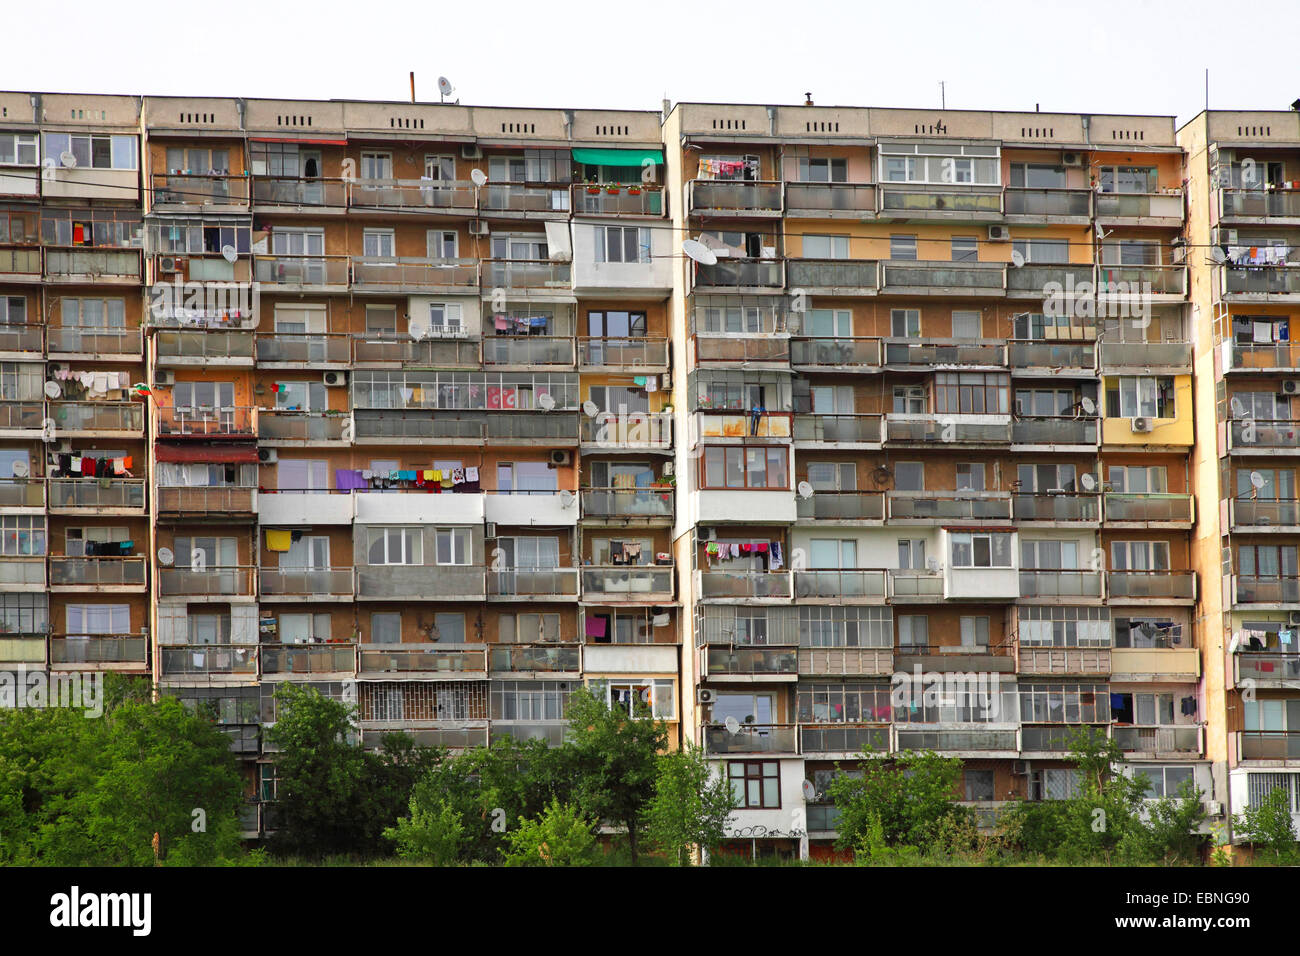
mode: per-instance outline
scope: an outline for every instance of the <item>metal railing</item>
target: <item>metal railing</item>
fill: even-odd
[[[892,183],[880,183],[880,208],[882,212],[931,212],[948,213],[959,212],[983,215],[1000,214],[1003,209],[1002,190],[996,186],[972,186],[966,187],[926,185],[906,185]]]
[[[487,575],[488,591],[489,596],[508,597],[534,597],[541,598],[560,597],[576,597],[578,593],[578,568],[552,568],[548,569],[507,569],[490,571]]]
[[[725,257],[712,264],[696,264],[694,285],[695,289],[728,289],[749,288],[780,289],[785,285],[783,263],[780,259],[758,259]]]
[[[785,187],[785,207],[788,215],[808,214],[818,219],[824,214],[842,213],[852,216],[877,212],[877,186],[873,183],[826,183],[786,182]]]
[[[249,178],[245,175],[215,174],[188,174],[169,173],[151,175],[153,205],[182,205],[189,206],[218,205],[247,206],[250,197]]]
[[[159,649],[162,675],[177,676],[209,674],[254,675],[258,673],[258,645],[185,645],[181,646],[166,646]]]
[[[922,366],[951,365],[1005,367],[1007,363],[1003,343],[977,343],[952,340],[910,341],[886,340],[884,344],[885,363],[889,365]]]
[[[509,644],[490,646],[488,660],[489,670],[495,672],[555,672],[568,673],[581,671],[581,647],[576,645]]]
[[[1099,495],[1080,493],[1017,493],[1012,494],[1012,515],[1018,521],[1087,522],[1099,521],[1101,512]]]
[[[52,635],[50,641],[50,664],[56,666],[62,664],[128,664],[146,668],[149,664],[148,649],[148,638],[143,635],[95,635]]]
[[[0,482],[0,508],[44,508],[46,504],[46,494],[45,483],[39,478],[2,478]]]
[[[865,751],[885,752],[890,748],[890,729],[887,725],[856,723],[805,723],[800,725],[801,752],[808,754],[843,753],[856,754]],[[809,829],[816,829],[812,824],[810,815]],[[837,819],[833,825],[839,824]]]
[[[1018,645],[1018,673],[1041,675],[1059,674],[1064,675],[1082,674],[1089,675],[1110,674],[1112,667],[1110,648],[1077,648],[1028,646],[1022,642]]]
[[[1006,269],[1006,288],[1008,293],[1020,293],[1045,298],[1049,287],[1059,288],[1063,296],[1068,289],[1077,287],[1081,284],[1091,284],[1094,279],[1093,265],[1043,264],[1026,264],[1021,267]]]
[[[142,272],[141,254],[139,250],[111,250],[59,249],[47,247],[45,253],[45,273],[46,277],[85,276],[99,278],[113,278],[140,279]]]
[[[1196,726],[1112,726],[1111,735],[1121,751],[1154,754],[1176,753],[1183,754],[1200,754],[1200,728]]]
[[[884,291],[898,289],[949,289],[999,291],[1004,289],[1006,283],[1004,267],[1000,264],[968,265],[955,265],[951,263],[891,260],[884,263]]]
[[[585,184],[573,184],[572,189],[571,207],[575,215],[597,215],[662,216],[665,211],[665,193],[661,189],[642,186],[621,186],[616,193],[610,193],[606,188],[589,186]]]
[[[267,644],[260,645],[261,669],[263,674],[313,674],[338,673],[355,674],[357,669],[357,644]]]
[[[704,599],[729,598],[765,598],[790,599],[792,595],[790,573],[785,571],[770,572],[728,571],[699,571],[700,595]]]
[[[479,191],[479,208],[485,212],[512,212],[566,215],[570,208],[569,184],[493,183]]]
[[[1254,449],[1300,449],[1300,421],[1279,420],[1234,419],[1229,422],[1230,448],[1250,452]]]
[[[717,334],[699,333],[693,337],[697,364],[716,362],[736,363],[741,362],[771,362],[784,363],[789,361],[791,342],[786,336]]]
[[[50,417],[54,420],[56,428],[62,432],[121,432],[142,433],[144,429],[144,406],[139,402],[121,402],[99,401],[75,402],[50,402]]]
[[[1190,342],[1103,342],[1099,343],[1099,362],[1103,369],[1160,367],[1184,368],[1190,369],[1192,362],[1192,346]]]
[[[878,492],[834,491],[822,491],[818,490],[810,498],[796,498],[796,514],[799,519],[824,520],[883,520],[885,508],[884,495]]]
[[[1011,367],[1021,369],[1035,368],[1052,369],[1072,369],[1093,370],[1096,366],[1096,347],[1094,343],[1027,341],[1011,341],[1008,345],[1008,359]]]
[[[792,365],[817,368],[861,367],[866,368],[879,368],[882,363],[882,339],[871,337],[817,337],[813,338],[797,338],[790,340],[790,361]]]
[[[0,556],[0,587],[9,587],[46,586],[46,557],[42,555],[12,556]]]
[[[786,260],[787,283],[793,289],[804,288],[813,289],[878,289],[880,284],[880,273],[879,262],[874,260],[792,258]]]
[[[50,556],[50,586],[101,587],[143,587],[146,582],[146,560],[143,556],[97,557]]]
[[[668,338],[613,338],[579,337],[577,343],[578,365],[585,367],[632,369],[650,368],[666,368],[668,364]]]
[[[936,520],[1010,520],[1012,503],[1009,494],[1001,492],[928,492],[895,491],[887,493],[889,519]]]
[[[693,215],[702,212],[744,214],[779,214],[783,208],[783,187],[781,182],[698,180],[689,183],[690,210]]]
[[[455,180],[359,179],[349,183],[348,202],[350,207],[392,210],[449,210],[472,212],[477,208],[476,188],[472,182]]]
[[[1246,730],[1237,732],[1237,754],[1239,759],[1290,760],[1300,759],[1300,731],[1278,731]]]
[[[1144,291],[1149,282],[1151,294],[1183,296],[1187,291],[1187,267],[1180,265],[1154,265],[1134,266],[1101,264],[1097,269],[1097,282],[1096,291],[1099,296],[1115,292],[1124,292],[1130,295],[1136,295]]]
[[[257,486],[195,486],[177,487],[159,486],[157,490],[158,511],[162,513],[187,515],[196,514],[250,514],[256,511]]]
[[[253,181],[253,200],[260,205],[283,205],[309,207],[345,206],[347,201],[347,183],[341,179],[256,176]]]
[[[624,566],[583,567],[582,572],[582,592],[584,599],[640,600],[655,597],[671,598],[674,592],[674,568],[669,565],[643,566]]]
[[[1082,597],[1101,598],[1101,576],[1094,572],[1069,569],[1030,569],[1022,568],[1019,573],[1020,598],[1039,597]]]
[[[1005,192],[1005,215],[1056,217],[1090,217],[1092,213],[1092,190],[1084,189],[1029,187],[1006,187]]]
[[[1095,202],[1095,214],[1097,218],[1162,218],[1183,220],[1184,212],[1182,190],[1174,192],[1142,193],[1119,193],[1097,192]]]
[[[347,364],[352,361],[351,336],[339,333],[299,333],[270,332],[255,334],[255,352],[257,363]]]
[[[799,651],[798,672],[805,676],[857,676],[890,674],[893,670],[893,645],[884,647],[801,647]]]
[[[354,339],[353,350],[353,361],[357,364],[396,364],[439,368],[476,367],[481,364],[479,339],[435,338],[413,340],[406,338],[383,338],[367,336]]]
[[[706,725],[702,728],[705,752],[711,754],[748,753],[798,753],[798,725],[752,724],[743,724],[734,735],[723,725]]]
[[[1098,418],[1059,416],[1022,416],[1014,419],[1011,426],[1012,442],[1018,444],[1073,445],[1096,445],[1098,434]]]
[[[138,356],[142,354],[142,333],[139,327],[115,329],[105,329],[71,326],[49,326],[47,333],[47,349],[50,354],[73,353],[85,353],[95,355],[125,355]]]
[[[1220,217],[1230,217],[1234,216],[1264,218],[1276,217],[1287,218],[1300,218],[1300,191],[1288,190],[1269,190],[1254,188],[1221,188],[1219,192],[1220,210]]]
[[[974,752],[989,751],[1018,751],[1016,730],[922,730],[914,727],[896,729],[897,749],[903,750],[968,751]]]
[[[452,287],[470,290],[478,287],[479,272],[477,259],[448,259],[365,257],[351,257],[352,279],[354,288],[381,287],[400,290],[436,287]]]
[[[893,569],[888,572],[890,587],[890,597],[897,600],[941,598],[943,594],[944,584],[942,575],[938,572],[904,569]]]
[[[40,432],[43,428],[45,416],[45,404],[40,401],[0,401],[0,429],[15,430],[29,430]]]
[[[188,568],[158,568],[158,587],[160,595],[169,596],[250,596],[254,594],[254,576],[255,568],[246,566],[215,566],[199,572]]]
[[[793,571],[795,598],[829,598],[833,599],[874,598],[884,599],[886,592],[886,572],[882,569],[813,569]]]
[[[484,259],[481,264],[481,285],[485,288],[567,290],[571,288],[571,264],[546,260]]]
[[[155,407],[159,434],[163,436],[232,436],[254,437],[257,433],[255,408],[242,406],[211,407],[159,405]]]
[[[886,418],[886,435],[888,441],[976,443],[988,443],[1001,444],[1010,442],[1012,438],[1012,424],[1008,422],[971,421],[950,415],[891,415]]]
[[[352,566],[327,568],[262,568],[259,572],[260,595],[264,597],[283,596],[309,598],[351,596],[353,592],[354,577]]]
[[[1125,494],[1108,492],[1104,496],[1104,515],[1107,522],[1129,521],[1134,522],[1191,522],[1193,518],[1193,500],[1190,494]]]
[[[1287,527],[1300,526],[1300,502],[1295,499],[1272,500],[1268,499],[1234,498],[1230,500],[1231,524],[1241,526],[1266,528],[1276,526]]]
[[[1300,682],[1300,652],[1286,652],[1252,651],[1239,649],[1235,655],[1236,667],[1236,679],[1240,681],[1248,679],[1271,681],[1283,680]]]
[[[352,419],[347,413],[336,413],[266,409],[259,412],[257,419],[258,438],[262,439],[316,441],[336,441],[343,440]]]
[[[573,338],[566,336],[517,336],[485,335],[482,342],[482,360],[484,365],[573,366],[575,362]]]
[[[487,673],[487,647],[467,648],[440,647],[436,644],[360,644],[359,649],[359,674],[374,674],[445,673],[450,674]]]
[[[347,256],[323,256],[259,255],[254,258],[254,280],[267,285],[279,285],[309,288],[331,286],[347,286],[349,282],[349,260]]]
[[[11,352],[28,352],[41,353],[44,348],[43,333],[47,326],[35,324],[14,324],[0,324],[0,351]],[[60,327],[49,327],[50,336]],[[0,250],[1,256],[4,250]]]
[[[799,414],[794,417],[793,439],[800,442],[842,442],[877,443],[881,441],[882,431],[882,415],[861,415]]]
[[[1300,603],[1300,578],[1296,577],[1236,575],[1234,578],[1235,602],[1245,604],[1265,604]]]
[[[658,488],[589,488],[581,491],[583,517],[640,518],[671,518],[674,513],[674,488],[669,486]]]
[[[707,646],[701,649],[705,676],[798,675],[798,649],[794,646],[755,646],[729,645],[725,646]]]
[[[40,247],[4,245],[0,247],[0,275],[9,276],[25,276],[38,277],[42,274],[41,251]]]
[[[1170,570],[1154,571],[1112,570],[1107,573],[1107,592],[1109,597],[1193,599],[1196,595],[1196,572]]]

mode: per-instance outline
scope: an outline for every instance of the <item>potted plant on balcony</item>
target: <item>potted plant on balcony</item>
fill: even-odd
[[[627,191],[629,195],[640,195],[642,191],[641,187],[638,185],[628,185]]]
[[[605,186],[605,191],[611,195],[617,195],[620,191],[620,186],[615,183],[607,183]]]
[[[598,195],[600,192],[600,186],[593,182],[587,183],[586,189],[587,193],[593,195]]]

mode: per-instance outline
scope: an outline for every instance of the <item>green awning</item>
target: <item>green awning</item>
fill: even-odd
[[[662,150],[617,149],[605,148],[573,148],[572,153],[573,160],[580,164],[631,167],[641,167],[647,159],[657,165],[665,163]]]

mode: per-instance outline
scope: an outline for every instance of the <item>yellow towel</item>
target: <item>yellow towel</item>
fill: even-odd
[[[435,471],[427,469],[422,472],[423,480],[426,482],[431,482],[435,480]]]
[[[291,544],[291,532],[288,530],[276,530],[268,529],[266,532],[266,541],[268,549],[272,551],[283,552],[290,550]]]

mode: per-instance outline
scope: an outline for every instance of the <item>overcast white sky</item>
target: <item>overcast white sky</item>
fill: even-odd
[[[942,80],[949,108],[1174,114],[1182,124],[1205,106],[1205,67],[1210,66],[1210,106],[1217,109],[1285,109],[1300,96],[1300,19],[1295,8],[1204,0],[1120,0],[1009,2],[934,0],[881,4],[803,0],[587,2],[575,10],[547,0],[474,2],[292,3],[238,0],[207,4],[66,0],[55,4],[5,4],[0,25],[10,40],[0,61],[0,88],[14,90],[319,98],[408,99],[410,70],[416,70],[417,98],[437,101],[436,77],[449,76],[463,104],[658,109],[662,100],[798,103],[809,90],[818,104],[939,107]]]

